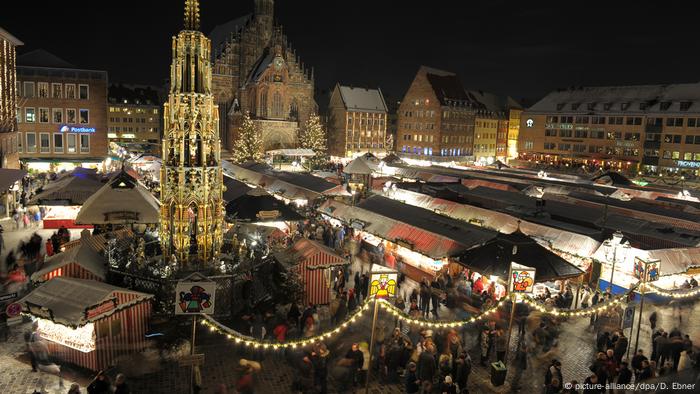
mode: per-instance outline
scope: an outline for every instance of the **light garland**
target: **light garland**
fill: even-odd
[[[498,303],[498,304],[476,316],[474,316],[468,319],[455,321],[431,321],[424,319],[420,319],[411,317],[395,306],[383,300],[380,304],[390,313],[401,320],[409,324],[438,329],[443,328],[453,328],[463,326],[468,324],[472,324],[481,319],[488,317],[502,307],[507,300],[505,298]]]
[[[567,317],[571,316],[576,317],[583,316],[587,316],[601,312],[617,306],[625,302],[625,299],[640,286],[640,282],[636,284],[623,294],[612,299],[587,308],[583,308],[574,310],[566,310],[554,307],[546,307],[539,302],[529,297],[523,297],[522,301],[541,312],[555,315],[556,316],[562,316]]]
[[[334,328],[313,336],[299,340],[281,343],[258,340],[238,332],[226,326],[207,315],[203,315],[203,319],[201,320],[201,324],[208,327],[213,332],[215,331],[225,336],[230,340],[234,341],[235,343],[258,349],[270,349],[277,350],[290,348],[294,349],[298,347],[303,348],[308,346],[331,338],[338,334],[352,324],[368,310],[372,304],[367,301],[361,308],[348,317],[345,321]]]
[[[687,289],[669,290],[663,289],[655,285],[650,284],[646,284],[646,290],[650,291],[666,297],[671,297],[675,299],[682,299],[694,297],[700,295],[700,286],[693,289]]]

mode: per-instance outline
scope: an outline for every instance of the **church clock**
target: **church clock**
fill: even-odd
[[[282,67],[284,63],[284,61],[281,56],[280,58],[279,56],[274,59],[274,66],[277,71],[281,70]]]

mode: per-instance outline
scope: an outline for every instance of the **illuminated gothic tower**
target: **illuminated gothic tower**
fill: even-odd
[[[211,90],[210,40],[199,30],[199,0],[185,0],[185,29],[172,39],[172,57],[169,98],[164,108],[163,166],[161,172],[161,240],[164,256],[175,255],[181,264],[195,257],[206,261],[212,259],[218,253],[222,238],[223,215],[222,194],[222,172],[220,158],[220,142],[218,132],[219,114]]]

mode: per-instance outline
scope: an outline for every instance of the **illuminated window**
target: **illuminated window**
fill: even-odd
[[[51,87],[52,91],[52,93],[51,97],[55,99],[61,99],[62,97],[62,84],[60,83],[52,83]]]
[[[58,124],[63,123],[63,109],[61,108],[53,108],[52,111],[52,122]]]
[[[66,99],[75,99],[76,97],[76,88],[75,84],[66,84],[65,87],[65,95]]]
[[[36,122],[35,121],[35,108],[25,108],[25,122],[30,123]]]
[[[37,87],[38,85],[38,97],[41,98],[48,98],[49,96],[49,84],[46,82],[38,82]]]
[[[66,122],[70,124],[74,124],[77,123],[76,120],[76,110],[71,108],[67,109],[66,110]]]

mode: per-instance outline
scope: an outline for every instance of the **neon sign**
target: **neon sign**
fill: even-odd
[[[679,167],[686,168],[700,168],[700,161],[692,161],[682,160],[678,160],[677,162],[677,166]]]
[[[64,125],[60,128],[60,132],[64,132],[85,133],[94,133],[96,132],[96,128],[92,127],[76,127]]]

